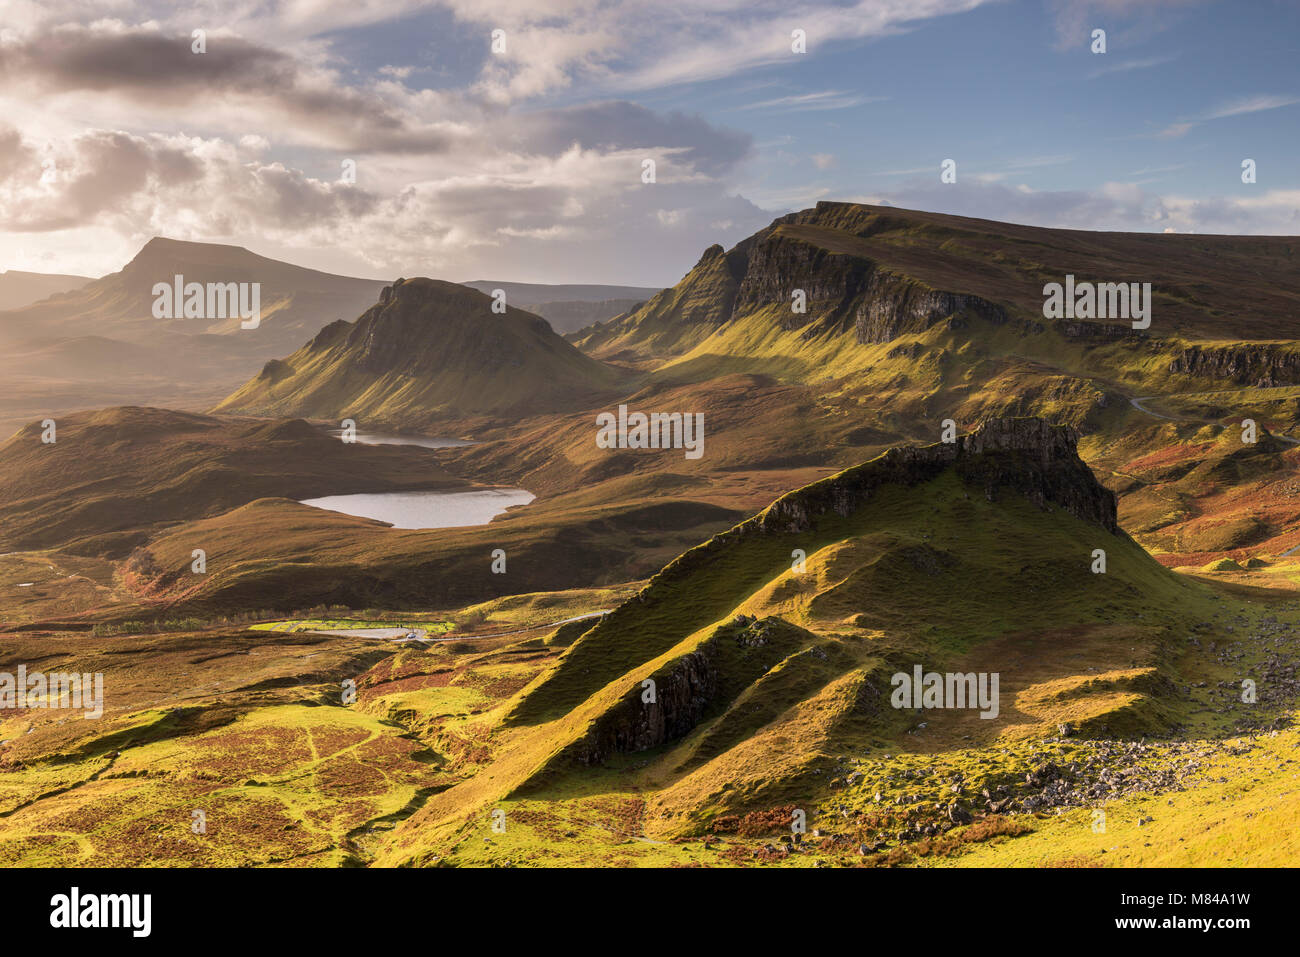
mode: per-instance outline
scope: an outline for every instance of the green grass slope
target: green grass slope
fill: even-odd
[[[419,278],[399,281],[354,323],[339,320],[286,359],[270,361],[261,373],[217,406],[217,410],[264,415],[297,415],[338,420],[350,416],[369,429],[392,425],[417,430],[445,420],[500,420],[587,407],[614,392],[626,374],[586,356],[555,334],[544,320],[515,308],[494,314],[490,296],[457,284]]]

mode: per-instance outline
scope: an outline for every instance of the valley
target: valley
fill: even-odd
[[[676,286],[619,303],[620,312],[564,333],[524,307],[492,311],[491,283],[333,281],[279,270],[259,327],[200,336],[239,344],[176,346],[178,370],[209,348],[233,348],[228,388],[198,409],[129,404],[83,412],[53,409],[57,442],[31,417],[0,448],[0,665],[104,674],[106,715],[91,723],[41,706],[0,711],[0,860],[12,865],[431,866],[1205,866],[1294,864],[1294,841],[1264,836],[1296,811],[1300,548],[1299,464],[1300,284],[1293,239],[1059,231],[888,207],[826,202],[779,219],[729,250],[711,246]],[[1043,313],[1044,285],[1068,277],[1150,283],[1148,326]],[[967,675],[998,707],[891,705],[894,675]],[[115,275],[71,294],[120,300],[120,316],[93,328],[153,341],[133,285]],[[57,297],[38,306],[61,351],[90,326]],[[149,244],[150,270],[201,277],[188,244]],[[242,250],[225,254],[254,281],[271,268]],[[1245,292],[1236,278],[1248,262],[1271,278]],[[11,337],[27,313],[0,313]],[[318,293],[331,306],[294,311]]]

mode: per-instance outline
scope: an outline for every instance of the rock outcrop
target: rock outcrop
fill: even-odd
[[[1266,388],[1300,383],[1300,352],[1292,345],[1283,346],[1267,344],[1242,343],[1228,346],[1205,347],[1189,345],[1168,365],[1171,373],[1229,382],[1240,385]]]
[[[869,258],[838,253],[768,230],[733,251],[743,256],[744,272],[737,285],[730,320],[776,303],[789,307],[794,290],[804,291],[808,311],[799,314],[788,308],[780,324],[787,329],[809,326],[811,332],[851,330],[857,343],[887,343],[904,334],[923,332],[945,318],[969,313],[994,323],[1002,324],[1009,318],[1004,308],[975,296],[937,290],[911,278],[885,268]]]
[[[867,506],[882,486],[918,486],[953,471],[965,486],[991,501],[1018,494],[1043,509],[1060,509],[1109,533],[1118,533],[1115,494],[1101,485],[1078,456],[1076,431],[1033,418],[990,419],[974,431],[947,443],[893,449],[873,460],[782,496],[765,510],[678,557],[643,588],[579,638],[561,660],[559,670],[536,686],[534,693],[545,690],[551,681],[564,680],[563,691],[551,687],[532,702],[527,696],[517,705],[510,720],[528,723],[555,717],[604,689],[599,713],[565,750],[562,759],[593,765],[615,754],[646,750],[683,737],[736,689],[738,664],[726,657],[743,634],[727,626],[718,627],[711,636],[654,671],[655,702],[643,699],[642,670],[610,699],[611,686],[591,673],[597,669],[627,676],[708,622],[679,621],[648,636],[642,629],[647,618],[657,621],[701,577],[717,576],[717,569],[738,567],[736,555],[746,552],[753,538],[810,532],[830,513],[846,517]],[[761,640],[747,644],[749,666],[761,667],[752,680],[812,638],[811,634],[776,617],[756,624],[741,617],[733,625],[754,630]],[[927,544],[897,548],[896,557],[924,575],[940,575],[953,564],[952,556]]]
[[[1110,532],[1118,530],[1116,495],[1101,485],[1077,454],[1078,433],[1070,427],[1049,424],[1037,418],[990,419],[973,432],[956,438],[955,442],[892,449],[875,460],[786,495],[754,519],[761,527],[785,530],[806,530],[820,513],[829,509],[846,516],[867,502],[873,490],[887,483],[913,485],[932,479],[947,468],[954,468],[966,484],[979,487],[991,501],[1003,490],[1021,494],[1043,508],[1055,505]]]
[[[719,675],[716,665],[705,650],[686,654],[676,662],[668,673],[656,679],[654,702],[643,701],[643,689],[637,686],[615,707],[603,715],[591,732],[573,747],[571,754],[579,763],[588,765],[600,763],[612,754],[645,751],[684,736],[696,726],[715,697],[719,686]]]

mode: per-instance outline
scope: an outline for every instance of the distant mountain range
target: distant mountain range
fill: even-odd
[[[0,273],[0,311],[21,308],[49,297],[73,290],[92,281],[90,277],[71,275],[38,273],[9,270]]]
[[[508,303],[545,318],[556,332],[565,335],[633,310],[659,292],[660,288],[644,287],[568,284],[556,285],[502,282],[476,280],[462,284],[489,294],[498,288],[505,292]]]
[[[43,416],[112,405],[156,405],[195,410],[211,407],[259,370],[269,359],[292,352],[333,321],[355,318],[375,302],[386,281],[339,276],[274,260],[237,246],[179,241],[156,236],[121,270],[98,279],[8,271],[0,275],[0,433]],[[504,288],[512,308],[536,302],[563,332],[618,315],[657,292],[636,287],[482,283],[489,288]],[[242,328],[240,319],[156,318],[154,286],[173,283],[179,274],[187,284],[259,283],[261,320],[256,328]]]

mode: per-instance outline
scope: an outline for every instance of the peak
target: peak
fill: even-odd
[[[143,267],[147,268],[197,266],[209,265],[219,267],[245,265],[262,259],[242,246],[186,241],[157,236],[149,240],[126,266],[124,271]]]
[[[723,245],[715,243],[705,250],[697,264],[696,269],[724,255],[725,251]]]
[[[460,284],[423,277],[396,279],[391,286],[387,286],[382,289],[378,301],[380,305],[387,306],[391,304],[421,304],[432,303],[441,305],[449,303],[463,304],[467,301],[476,301],[487,297],[482,293]]]
[[[140,255],[149,252],[166,252],[184,250],[233,250],[245,253],[250,253],[245,247],[228,244],[210,243],[172,239],[168,237],[156,236],[148,240],[140,251]]]

